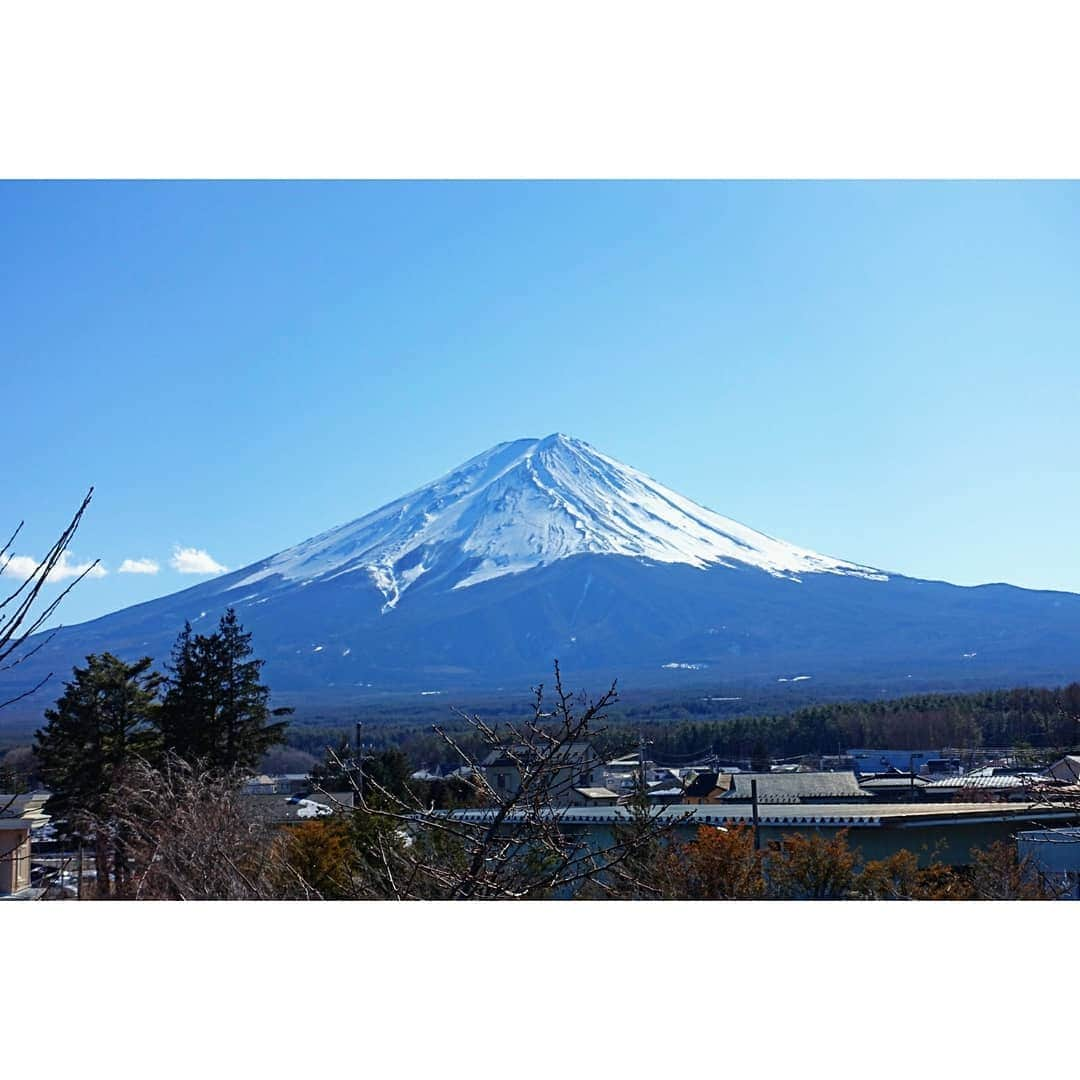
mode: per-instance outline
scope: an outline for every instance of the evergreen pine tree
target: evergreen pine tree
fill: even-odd
[[[292,709],[269,709],[270,690],[260,680],[263,661],[253,657],[250,632],[245,632],[231,607],[220,620],[218,630],[213,635],[193,635],[187,623],[174,646],[169,671],[168,687],[161,710],[161,729],[165,747],[190,763],[200,759],[209,768],[223,772],[238,768],[252,769],[266,749],[281,742],[288,721],[271,719],[288,715]]]
[[[45,712],[46,725],[34,735],[43,781],[53,793],[48,804],[49,812],[69,834],[89,837],[93,841],[99,886],[107,888],[110,879],[122,880],[126,871],[123,837],[109,825],[112,792],[124,768],[139,758],[153,759],[161,744],[153,725],[157,708],[156,696],[162,676],[150,670],[153,660],[147,656],[131,665],[107,653],[87,657],[87,667],[73,669],[73,677],[54,706]]]
[[[208,719],[213,711],[209,698],[203,654],[205,639],[193,636],[190,622],[186,622],[173,647],[167,671],[166,689],[158,716],[164,748],[189,762],[212,758],[214,750],[215,729]]]
[[[288,724],[286,720],[271,721],[271,716],[288,716],[292,709],[271,710],[269,706],[270,690],[259,680],[264,661],[253,658],[250,633],[243,630],[233,609],[229,608],[221,619],[218,632],[210,638],[211,669],[220,683],[220,767],[227,770],[236,767],[253,768],[268,748],[281,742]]]

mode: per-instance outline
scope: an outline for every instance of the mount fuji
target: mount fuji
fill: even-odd
[[[207,631],[227,607],[234,607],[267,664],[264,677],[276,691],[348,697],[391,690],[424,693],[472,688],[524,687],[547,676],[553,657],[582,679],[620,679],[636,686],[756,684],[814,680],[813,686],[874,687],[934,684],[943,688],[1033,681],[1064,682],[1080,674],[1080,595],[1019,589],[1005,584],[964,587],[910,578],[796,547],[717,514],[576,439],[554,435],[499,444],[432,483],[357,519],[234,572],[177,593],[62,630],[17,671],[20,685],[32,685],[48,670],[62,676],[91,651],[164,659],[184,622]]]

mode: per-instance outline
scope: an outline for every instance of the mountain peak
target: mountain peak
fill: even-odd
[[[323,581],[346,574],[364,574],[384,594],[384,614],[396,608],[404,594],[422,580],[453,591],[583,554],[620,556],[657,563],[681,563],[700,568],[750,566],[777,577],[798,580],[800,574],[825,573],[884,578],[872,569],[824,556],[764,535],[682,497],[638,471],[563,433],[498,444],[442,477],[365,516],[323,534],[240,572],[226,586],[229,590]]]
[[[571,446],[578,445],[585,446],[588,445],[572,437],[560,432],[555,432],[537,441],[537,449],[545,449],[558,446]]]

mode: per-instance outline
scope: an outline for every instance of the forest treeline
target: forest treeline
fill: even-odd
[[[1030,747],[1047,750],[1073,749],[1080,743],[1080,682],[1057,688],[1018,688],[962,694],[924,694],[883,701],[850,701],[804,706],[788,713],[702,718],[698,700],[613,709],[606,730],[593,738],[602,755],[618,754],[636,746],[640,737],[648,741],[651,755],[660,761],[710,754],[746,760],[765,747],[773,758],[833,754],[860,747],[892,749],[956,747],[965,749]],[[377,723],[365,724],[363,740],[375,748],[396,747],[413,762],[427,766],[459,764],[444,740],[433,732],[431,722],[382,716]],[[352,727],[294,723],[287,734],[287,745],[320,757],[327,747],[353,735]],[[465,749],[472,749],[470,725],[448,709],[438,726],[454,732]]]
[[[1069,750],[1080,747],[1080,682],[1057,688],[1018,688],[961,694],[922,694],[887,700],[854,700],[806,705],[785,713],[763,711],[755,715],[715,715],[716,706],[697,699],[621,704],[611,710],[605,730],[593,737],[599,753],[609,757],[633,749],[643,737],[653,758],[672,762],[710,754],[733,760],[746,760],[766,752],[774,758],[833,754],[860,747],[887,749],[1009,749],[1023,746],[1046,751]],[[350,722],[292,722],[284,736],[285,747],[270,753],[263,767],[271,771],[304,771],[325,758],[327,748],[354,739],[354,720],[363,720],[363,740],[372,750],[397,749],[416,767],[457,766],[462,762],[433,729],[433,722],[452,734],[466,752],[481,749],[472,726],[448,707],[444,710],[423,709],[397,716],[386,706],[374,713],[359,710]],[[494,709],[482,711],[492,725],[520,722],[520,716],[509,708],[504,716]],[[30,747],[16,747],[0,765],[0,773],[20,755],[28,756]]]

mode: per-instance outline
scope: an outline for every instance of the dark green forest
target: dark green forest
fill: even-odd
[[[806,705],[787,712],[763,712],[753,715],[716,715],[719,703],[699,698],[617,705],[610,711],[605,729],[597,734],[598,749],[605,755],[624,752],[644,737],[658,761],[708,754],[748,760],[763,743],[773,758],[833,754],[859,747],[890,749],[922,748],[1001,749],[1028,747],[1045,751],[1071,749],[1080,744],[1080,682],[1056,689],[1020,688],[963,694],[923,694],[884,701],[849,701]],[[393,713],[356,715],[364,723],[363,740],[375,749],[393,747],[402,750],[412,762],[429,766],[461,764],[455,753],[431,727],[437,723],[470,752],[479,748],[466,719],[446,707],[394,718]],[[288,745],[320,757],[327,746],[353,736],[353,725],[315,723],[293,723],[286,736]],[[521,721],[524,711],[492,708],[480,711],[486,722]]]

